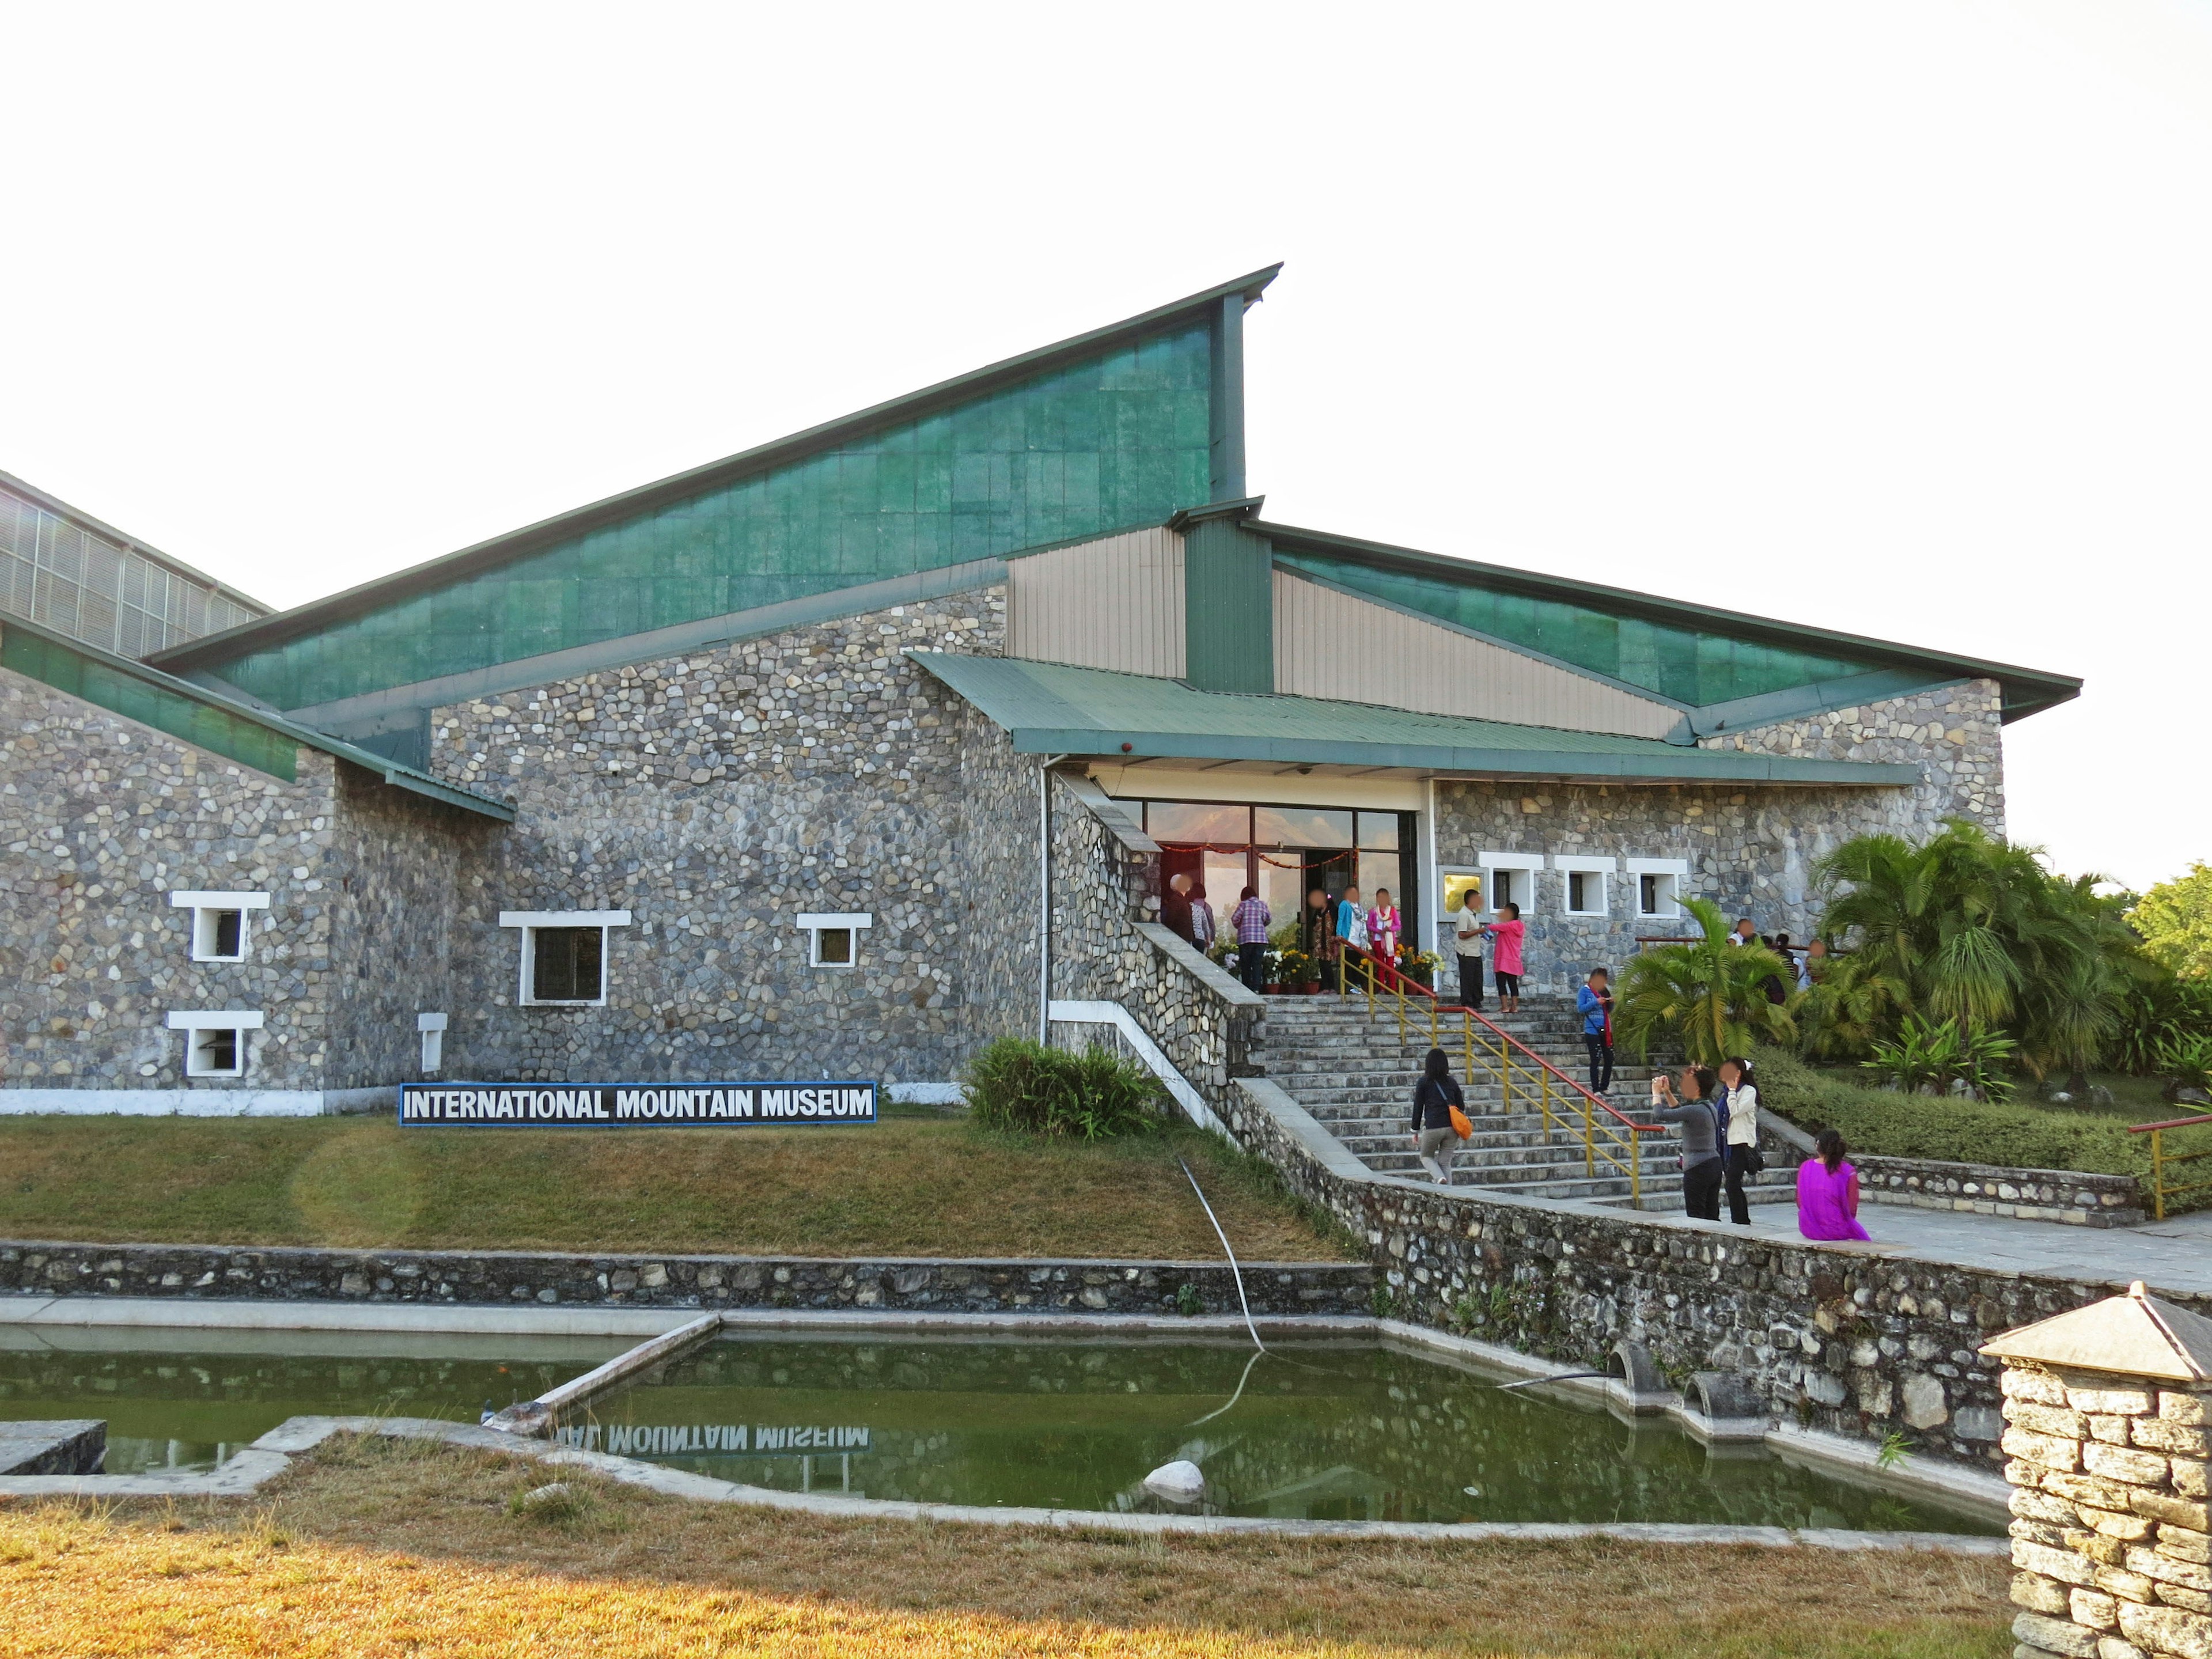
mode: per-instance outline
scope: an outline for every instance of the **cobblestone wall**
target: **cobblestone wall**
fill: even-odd
[[[1369,1243],[1400,1317],[1601,1370],[1614,1341],[1644,1342],[1677,1384],[1696,1370],[1741,1374],[1780,1420],[1876,1441],[1900,1432],[1922,1453],[1988,1464],[2001,1458],[1998,1368],[1975,1352],[1991,1334],[2098,1300],[2109,1288],[2057,1277],[1998,1273],[1800,1241],[1745,1237],[1720,1224],[1543,1204],[1467,1188],[1446,1192],[1372,1176],[1271,1083],[1242,1085],[1224,1116],[1237,1142],[1277,1165],[1292,1192],[1325,1208]],[[2196,1312],[2212,1313],[2212,1297],[2172,1296]]]
[[[1886,830],[1923,839],[1950,815],[1970,817],[2001,832],[2003,826],[1998,686],[1974,680],[1872,705],[1707,738],[1703,744],[1798,757],[1906,763],[1922,767],[1928,781],[1912,788],[1823,788],[1673,785],[1625,786],[1441,782],[1437,785],[1437,852],[1442,865],[1475,866],[1484,851],[1687,860],[1692,873],[1682,890],[1717,901],[1729,915],[1751,915],[1761,931],[1807,938],[1814,914],[1811,866],[1821,854],[1857,835]],[[1635,951],[1637,936],[1679,936],[1694,923],[1637,917],[1638,885],[1626,873],[1610,881],[1607,915],[1566,916],[1564,874],[1548,868],[1538,874],[1534,902],[1522,905],[1531,988],[1562,989],[1597,964],[1615,968]]]
[[[1003,1024],[1006,981],[1017,977],[1024,929],[1006,927],[1009,913],[1035,914],[1018,861],[1019,814],[1008,820],[1012,758],[982,742],[973,712],[902,653],[908,647],[994,653],[1003,641],[1003,588],[905,605],[654,662],[635,664],[434,712],[433,769],[514,802],[518,823],[465,864],[453,927],[454,971],[447,1072],[521,1079],[869,1075],[891,1081],[944,1080],[983,1032]],[[610,933],[606,1006],[519,1006],[520,936],[497,926],[500,911],[629,909],[634,923]],[[809,968],[799,912],[867,912],[854,970]],[[999,905],[996,892],[1012,881],[1018,896]]]
[[[1148,916],[1157,911],[1156,858],[1129,844],[1085,802],[1090,786],[1054,778],[1054,996],[1119,1002],[1128,1010],[1182,1076],[1218,1114],[1232,1089],[1232,1079],[1259,1070],[1264,1042],[1264,1002]],[[1078,1042],[1097,1030],[1078,1028]]]
[[[340,1249],[0,1243],[0,1293],[268,1300],[319,1300],[489,1304],[638,1305],[678,1308],[910,1309],[925,1310],[1235,1314],[1239,1310],[1236,1281],[1226,1263],[1116,1261],[860,1259]],[[1374,1273],[1366,1263],[1244,1263],[1255,1314],[1368,1314]]]
[[[331,849],[337,835],[337,761],[303,748],[292,784],[217,757],[9,671],[0,669],[0,732],[7,733],[0,787],[0,1010],[9,1086],[73,1088],[323,1088],[330,1044],[326,1019],[332,987]],[[251,1034],[246,1078],[189,1079],[183,1075],[185,1034],[165,1029],[169,1011],[259,1009],[267,1024]],[[195,963],[191,958],[191,912],[169,905],[175,890],[267,891],[270,908],[252,914],[246,961]]]

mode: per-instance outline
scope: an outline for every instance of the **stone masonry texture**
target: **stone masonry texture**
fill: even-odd
[[[1802,941],[1818,909],[1812,867],[1820,855],[1861,833],[1889,832],[1923,840],[1950,817],[1966,817],[1998,833],[2003,830],[1999,687],[1979,679],[1803,720],[1711,736],[1702,745],[1803,758],[1908,763],[1923,768],[1925,781],[1917,787],[1819,788],[1729,784],[1638,786],[1441,781],[1437,785],[1437,852],[1440,864],[1475,867],[1484,852],[1686,859],[1692,872],[1684,891],[1717,902],[1730,917],[1749,914],[1763,933],[1786,932]],[[1609,883],[1609,915],[1567,916],[1563,874],[1547,868],[1537,876],[1535,902],[1523,906],[1530,989],[1563,990],[1595,965],[1618,966],[1635,951],[1637,937],[1680,937],[1696,923],[1637,917],[1637,884],[1624,873]]]
[[[1036,1313],[1235,1314],[1239,1307],[1236,1281],[1226,1263],[1113,1261],[861,1259],[388,1250],[15,1243],[0,1244],[0,1294],[465,1304],[634,1305],[678,1308],[866,1309]],[[1245,1263],[1245,1285],[1255,1315],[1365,1315],[1370,1312],[1374,1273],[1366,1263]]]
[[[2212,1454],[2212,1388],[2182,1389],[2138,1376],[2007,1361],[2002,1376],[2005,1474],[2012,1491],[2013,1601],[2021,1609],[2012,1629],[2022,1659],[2056,1654],[2106,1659],[2165,1655],[2169,1659],[2212,1659],[2212,1513],[2208,1512],[2207,1470]]]

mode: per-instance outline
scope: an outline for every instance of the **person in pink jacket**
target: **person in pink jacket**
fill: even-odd
[[[1509,902],[1501,907],[1504,920],[1485,926],[1480,932],[1493,941],[1493,969],[1502,1013],[1517,1014],[1522,966],[1522,948],[1525,929],[1517,903]]]
[[[1832,1128],[1822,1131],[1815,1139],[1816,1157],[1804,1162],[1797,1175],[1797,1200],[1801,1235],[1809,1239],[1825,1241],[1870,1240],[1870,1236],[1856,1218],[1859,1196],[1856,1170],[1846,1159],[1847,1146],[1838,1133]]]

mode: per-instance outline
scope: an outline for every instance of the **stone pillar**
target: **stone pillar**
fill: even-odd
[[[2212,1322],[2151,1297],[2139,1281],[2129,1293],[1998,1337],[1982,1351],[2002,1359],[2003,1437],[2012,1509],[2015,1659],[2212,1658],[2212,1519],[2208,1518],[2208,1455],[2212,1454]]]

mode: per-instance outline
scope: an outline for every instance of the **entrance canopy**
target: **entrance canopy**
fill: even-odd
[[[1139,758],[1153,757],[1604,782],[1730,782],[1899,787],[1920,783],[1921,769],[1907,764],[1803,759],[1683,746],[1661,740],[1425,714],[1376,705],[1297,696],[1200,691],[1180,681],[1060,664],[916,650],[907,654],[1006,731],[1018,752]]]

